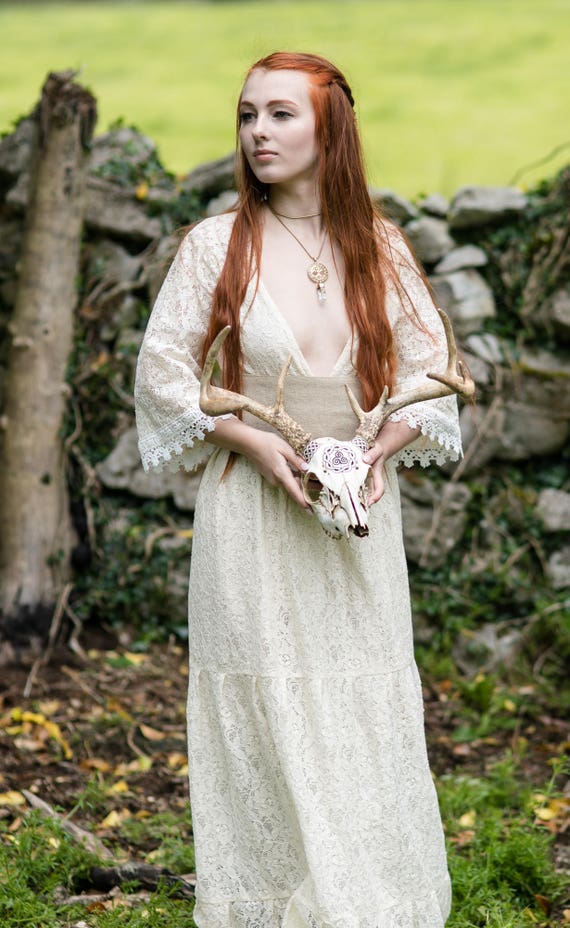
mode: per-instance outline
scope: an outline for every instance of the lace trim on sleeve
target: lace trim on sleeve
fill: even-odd
[[[410,444],[395,454],[393,459],[395,464],[410,467],[418,463],[424,468],[433,463],[440,465],[448,461],[458,461],[462,456],[461,434],[458,427],[456,398],[452,396],[422,404],[416,404],[397,411],[390,416],[390,421],[404,421],[412,428],[419,428],[422,434]]]
[[[215,418],[204,415],[199,409],[193,408],[178,419],[163,426],[157,430],[147,433],[147,437],[139,440],[139,449],[144,470],[148,472],[151,468],[158,472],[164,471],[175,472],[181,468],[190,471],[203,464],[214,450],[214,446],[206,444],[195,445],[204,441],[206,433],[215,430]]]

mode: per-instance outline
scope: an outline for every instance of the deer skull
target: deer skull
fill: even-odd
[[[362,460],[367,447],[358,439],[348,442],[340,442],[331,438],[320,438],[310,442],[304,452],[308,462],[308,470],[302,475],[302,488],[304,497],[327,534],[334,538],[348,537],[351,532],[360,537],[368,536],[368,509],[367,496],[370,467]]]

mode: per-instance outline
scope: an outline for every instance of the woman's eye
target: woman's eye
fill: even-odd
[[[242,124],[248,122],[253,118],[253,113],[249,112],[242,112],[239,117],[241,125]]]
[[[279,119],[285,119],[290,117],[293,115],[289,112],[281,110],[275,111],[274,116]]]

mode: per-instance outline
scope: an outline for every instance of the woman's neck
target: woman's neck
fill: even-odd
[[[322,218],[320,199],[317,192],[312,184],[310,189],[298,187],[288,188],[275,184],[270,187],[268,200],[270,209],[284,219],[293,221],[304,220],[309,224],[320,227]]]

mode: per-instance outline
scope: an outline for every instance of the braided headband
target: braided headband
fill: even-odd
[[[335,85],[339,87],[343,92],[347,98],[352,108],[354,108],[355,102],[351,91],[349,86],[345,81],[335,78],[328,82],[328,86]]]

